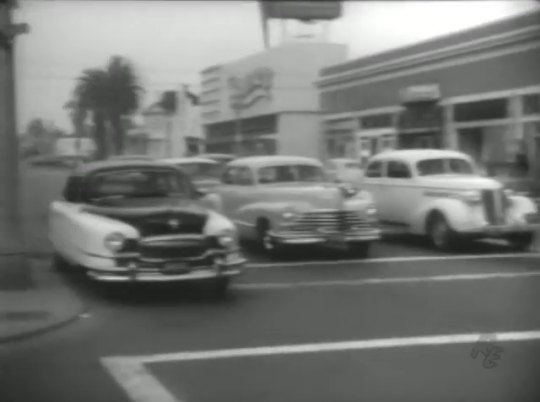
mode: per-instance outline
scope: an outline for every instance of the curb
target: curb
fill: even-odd
[[[83,306],[78,312],[74,313],[68,317],[53,323],[45,324],[41,327],[30,330],[23,332],[17,334],[0,337],[0,344],[2,344],[20,341],[35,337],[46,334],[65,327],[78,320],[79,320],[81,315],[87,311]]]
[[[33,279],[37,286],[35,286],[36,292],[43,291],[43,296],[45,299],[39,297],[28,305],[31,307],[36,304],[47,305],[44,310],[48,311],[53,314],[50,319],[32,324],[24,325],[20,328],[13,328],[12,334],[0,335],[0,344],[18,341],[45,334],[65,327],[77,321],[83,314],[88,312],[88,308],[81,298],[69,287],[64,278],[56,272],[52,271],[46,271],[52,269],[45,263],[49,258],[34,258],[32,263]],[[61,308],[62,305],[66,305],[65,301],[74,307],[70,309]],[[21,297],[24,305],[25,295]],[[49,300],[49,305],[43,300]],[[49,298],[50,295],[54,295],[54,297]],[[39,270],[43,270],[40,274]]]

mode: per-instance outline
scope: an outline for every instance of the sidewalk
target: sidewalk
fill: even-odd
[[[66,285],[61,277],[53,269],[49,259],[29,259],[29,274],[16,272],[8,266],[0,266],[0,343],[21,339],[57,328],[76,320],[85,311],[82,303],[72,290]],[[6,264],[0,258],[0,263]]]

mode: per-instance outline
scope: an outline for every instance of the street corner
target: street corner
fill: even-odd
[[[32,286],[25,289],[13,291],[0,291],[0,343],[19,340],[44,333],[61,327],[74,321],[86,312],[84,304],[58,273],[54,272],[49,259],[29,259],[32,279]]]

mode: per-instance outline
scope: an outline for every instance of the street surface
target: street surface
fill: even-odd
[[[74,274],[65,278],[88,306],[88,313],[68,327],[34,339],[0,346],[0,398],[3,402],[178,401],[409,401],[540,401],[538,374],[540,367],[540,272],[537,254],[514,255],[500,245],[481,245],[449,256],[433,252],[420,241],[396,238],[376,245],[372,260],[348,261],[337,253],[307,250],[301,255],[284,257],[280,263],[250,253],[255,262],[247,274],[238,281],[226,300],[215,300],[204,286],[134,286],[103,289]],[[496,336],[485,345],[479,341],[481,333]]]

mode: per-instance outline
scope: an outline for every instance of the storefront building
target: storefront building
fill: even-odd
[[[350,157],[365,160],[371,155],[389,149],[422,148],[445,148],[461,150],[473,156],[479,165],[497,176],[519,175],[540,178],[540,12],[535,12],[376,55],[339,64],[323,69],[318,83],[323,120],[323,142],[327,157]]]
[[[321,68],[344,61],[346,57],[346,47],[342,45],[322,43],[289,43],[231,63],[209,67],[201,72],[201,117],[206,139],[206,151],[214,153],[232,153],[240,156],[255,155],[290,154],[316,157],[320,157],[320,120],[318,92],[314,84]]]

